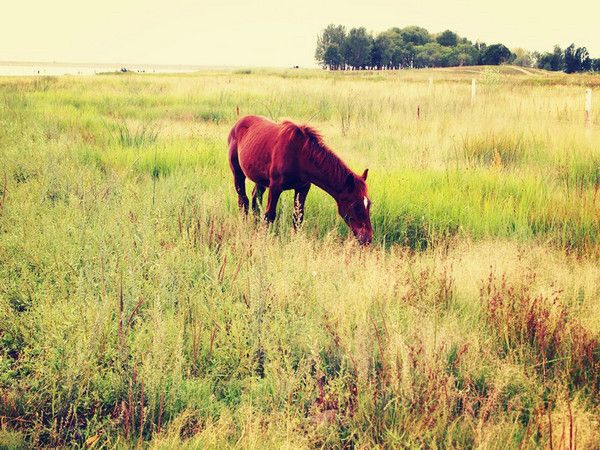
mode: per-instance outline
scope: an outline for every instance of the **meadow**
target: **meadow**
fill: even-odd
[[[0,77],[0,448],[59,447],[116,448],[600,448],[600,113],[584,125],[584,88],[600,88],[600,76],[552,74],[540,70],[485,67],[387,72],[329,72],[317,70],[269,70],[211,71],[176,75],[110,74],[83,77]],[[292,232],[292,192],[282,195],[278,219],[271,227],[239,213],[227,156],[227,136],[239,112],[308,123],[321,130],[326,141],[357,173],[368,167],[374,242],[369,248],[358,247],[337,214],[334,201],[316,187],[310,190],[302,229]],[[470,99],[471,78],[478,80],[476,101]]]

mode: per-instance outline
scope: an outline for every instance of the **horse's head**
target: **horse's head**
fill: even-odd
[[[373,233],[370,218],[370,211],[371,201],[368,199],[366,181],[368,173],[368,169],[359,177],[352,173],[348,174],[345,183],[344,188],[337,198],[338,210],[340,215],[348,225],[359,242],[364,245],[371,244]]]

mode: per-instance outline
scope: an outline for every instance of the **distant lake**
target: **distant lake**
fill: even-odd
[[[85,64],[34,62],[0,62],[0,76],[47,76],[70,75],[92,75],[100,73],[113,72],[117,72],[124,68],[131,72],[148,73],[185,73],[210,69],[217,69],[217,67],[176,65],[145,65],[137,64],[131,65],[109,64]]]

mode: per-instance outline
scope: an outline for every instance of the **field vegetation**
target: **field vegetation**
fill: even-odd
[[[348,72],[247,70],[171,75],[128,74],[0,79],[0,448],[52,447],[247,448],[600,448],[600,114],[584,125],[584,88],[599,88],[600,76],[552,74],[536,69],[480,67],[460,69]],[[326,141],[357,173],[368,167],[375,242],[368,248],[359,248],[336,213],[334,201],[316,188],[309,193],[303,228],[292,232],[292,193],[283,194],[278,218],[273,226],[240,215],[228,165],[226,137],[239,112],[309,123],[322,131]],[[478,81],[477,98],[470,101],[471,77]]]

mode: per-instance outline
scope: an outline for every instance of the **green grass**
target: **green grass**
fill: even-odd
[[[458,68],[427,71],[332,73],[310,70],[218,72],[172,75],[10,78],[0,81],[0,448],[85,446],[175,448],[233,447],[270,448],[358,447],[515,448],[564,447],[597,448],[600,410],[600,287],[599,118],[585,128],[582,109],[584,86],[598,86],[597,75],[526,74],[511,68],[471,70]],[[366,250],[355,245],[328,195],[314,187],[309,194],[304,225],[298,233],[291,230],[292,195],[285,192],[273,227],[240,215],[227,160],[226,138],[239,106],[241,113],[309,122],[323,132],[326,140],[358,173],[368,166],[375,243]],[[470,103],[470,78],[479,79],[477,102]]]

